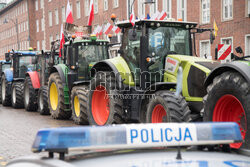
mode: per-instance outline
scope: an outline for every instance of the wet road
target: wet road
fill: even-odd
[[[0,166],[3,166],[12,159],[18,157],[32,154],[31,149],[32,144],[35,138],[37,131],[42,128],[55,127],[77,126],[70,120],[55,120],[49,116],[42,116],[36,112],[28,112],[23,109],[14,109],[10,107],[4,107],[0,104]]]

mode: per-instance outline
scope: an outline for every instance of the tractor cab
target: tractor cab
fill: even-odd
[[[11,67],[11,63],[12,62],[3,60],[1,61],[0,62],[0,71],[1,75],[3,71],[4,72],[5,69],[9,69]]]
[[[13,78],[16,79],[24,79],[25,77],[26,72],[31,71],[32,71],[36,70],[37,66],[37,64],[33,63],[36,59],[37,55],[38,57],[38,52],[36,51],[12,51],[9,53],[9,57],[6,57],[6,60],[11,59],[12,63],[13,71]]]

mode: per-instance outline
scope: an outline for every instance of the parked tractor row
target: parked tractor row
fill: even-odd
[[[68,119],[72,117],[73,121],[77,124],[103,125],[135,122],[137,123],[184,122],[211,121],[236,122],[240,125],[242,137],[246,142],[231,145],[232,148],[250,148],[250,63],[247,56],[239,57],[233,54],[234,62],[222,64],[218,61],[197,57],[195,51],[195,33],[210,32],[210,38],[212,43],[214,38],[212,29],[198,29],[196,23],[176,21],[137,20],[134,27],[128,20],[116,24],[122,30],[122,39],[118,57],[108,59],[108,50],[110,46],[107,40],[100,40],[93,36],[83,39],[77,39],[71,38],[65,43],[62,58],[58,57],[56,45],[48,52],[43,52],[39,55],[35,52],[10,52],[13,69],[3,70],[1,84],[3,105],[11,105],[16,108],[23,107],[28,111],[38,111],[42,114],[49,114],[56,119]],[[242,50],[238,47],[236,52],[242,55]]]

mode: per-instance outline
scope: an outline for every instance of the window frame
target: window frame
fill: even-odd
[[[137,2],[138,14],[138,18],[140,18],[144,19],[146,16],[145,17],[146,13],[145,10],[146,10],[144,2],[144,0],[138,0]],[[139,7],[139,5],[142,5],[142,8]],[[143,15],[145,16],[142,16]]]
[[[39,19],[37,19],[36,22],[36,32],[39,32]]]
[[[103,0],[103,7],[104,11],[107,11],[108,9],[108,0]],[[107,5],[106,7],[105,5],[105,1]]]
[[[79,0],[77,1],[76,2],[76,15],[77,19],[80,19],[81,17],[81,4]]]
[[[158,10],[159,8],[158,4],[158,0],[153,1],[156,3],[151,4],[149,8],[150,17],[154,15]],[[155,11],[152,11],[153,7],[155,8]]]
[[[199,52],[200,50],[200,56],[202,58],[206,58],[204,57],[203,56],[205,55],[202,55],[202,57],[201,56],[201,50],[202,46],[201,48],[203,42],[204,43],[208,43],[209,47],[209,54],[207,58],[207,59],[211,58],[212,60],[211,49],[211,44],[209,39],[205,40],[201,40],[199,41],[200,45]]]
[[[167,14],[167,18],[172,18],[172,0],[162,0],[162,8]],[[168,4],[167,1],[169,2],[169,10],[168,12],[166,8],[165,8],[167,5]]]
[[[48,12],[49,18],[48,16],[49,20],[49,27],[52,27],[53,25],[53,20],[52,11],[50,11]]]
[[[232,17],[230,17],[230,7],[229,6],[231,5],[228,4],[228,16],[229,17],[225,18],[224,3],[225,5],[224,1],[226,1],[224,0],[222,0],[222,11],[221,9],[222,15],[222,19],[220,20],[224,21],[228,21],[233,19],[233,15],[234,11],[233,13],[234,7],[233,3],[234,5],[234,0],[231,0],[232,2]],[[230,0],[225,0],[227,1],[229,2]]]
[[[250,34],[246,34],[245,37],[245,53],[244,51],[245,54],[243,55],[248,55],[247,52],[247,46],[246,48],[247,44],[247,38],[250,38]],[[250,56],[250,47],[248,51],[249,53]]]
[[[118,8],[119,6],[119,0],[113,0],[113,8]],[[117,6],[116,3],[115,2],[117,2]]]
[[[35,11],[38,11],[39,7],[38,2],[38,0],[35,0]]]
[[[211,0],[206,0],[201,0],[201,24],[210,24],[211,16],[211,10],[210,12],[211,6]],[[203,11],[204,11],[206,11],[206,18],[207,20],[208,13],[209,11],[209,20],[204,21],[203,18]],[[205,1],[206,7],[206,9],[204,10],[203,7],[203,1]],[[209,7],[207,7],[207,5],[208,1],[209,1]]]
[[[187,21],[187,0],[184,0],[184,7],[185,8],[181,9],[180,5],[182,5],[181,1],[182,3],[182,0],[177,0],[177,19],[182,19],[183,21]],[[184,12],[184,18],[181,17],[183,16],[180,17],[182,9]]]
[[[85,0],[84,2],[84,6],[85,10],[84,9],[85,12],[85,16],[89,16],[89,0]]]
[[[58,9],[57,7],[54,11],[55,21],[55,25],[58,25],[59,23],[59,14]]]

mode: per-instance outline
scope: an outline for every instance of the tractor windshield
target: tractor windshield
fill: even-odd
[[[34,56],[20,56],[19,61],[20,62],[19,65],[19,77],[24,78],[25,78],[25,73],[28,71],[32,71],[36,70],[36,64],[32,64],[32,59],[36,57]]]
[[[107,50],[108,50],[106,45],[97,45],[96,43],[92,45],[79,45],[78,48],[78,78],[81,79],[87,79],[89,74],[90,66],[92,64],[108,58],[107,54]]]
[[[7,69],[11,67],[11,64],[2,64],[2,70],[3,72],[6,68]]]

